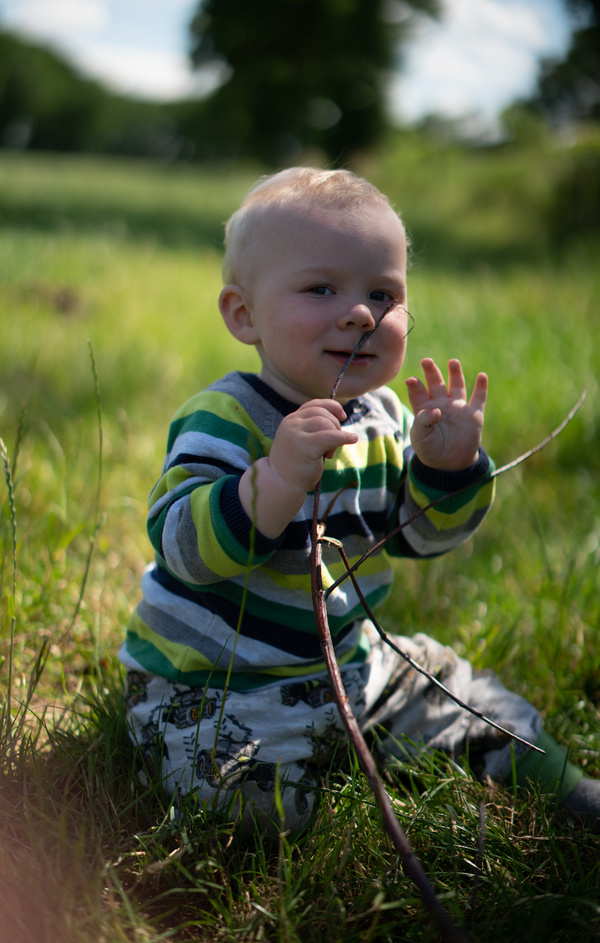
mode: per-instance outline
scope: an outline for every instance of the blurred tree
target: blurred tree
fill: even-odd
[[[600,0],[565,0],[566,5],[573,14],[575,23],[580,27],[573,31],[570,47],[564,60],[548,59],[542,61],[536,93],[528,104],[543,114],[553,125],[564,125],[587,119],[598,120],[600,116]]]
[[[103,93],[98,84],[81,79],[69,65],[52,52],[4,32],[0,32],[0,131],[3,143],[10,146],[70,150],[93,149],[102,133],[102,126],[105,119]]]
[[[184,152],[186,142],[178,136],[177,115],[166,106],[137,101],[109,93],[98,83],[84,78],[58,54],[41,46],[27,42],[7,32],[0,31],[0,146],[59,151],[109,152],[175,158]]]
[[[353,152],[375,144],[385,128],[384,92],[389,71],[399,65],[403,42],[408,39],[412,13],[419,11],[436,16],[441,6],[437,0],[301,0],[201,0],[191,24],[191,56],[194,66],[219,65],[231,73],[223,85],[198,108],[198,120],[219,155],[255,157],[275,165],[296,159],[303,147],[319,147],[333,163],[345,163]]]
[[[597,122],[600,118],[600,0],[564,0],[573,17],[574,29],[567,54],[563,60],[547,60],[542,62],[539,76],[537,94],[524,105],[540,114],[554,127],[572,127],[581,122]],[[600,147],[597,135],[584,135],[569,152],[569,160],[556,178],[548,208],[548,230],[558,246],[563,246],[567,240],[600,235]]]

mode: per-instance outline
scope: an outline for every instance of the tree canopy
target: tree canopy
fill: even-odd
[[[191,56],[194,66],[219,63],[230,68],[229,78],[203,106],[203,121],[217,151],[232,156],[251,156],[277,164],[296,157],[301,148],[317,146],[336,164],[347,161],[352,152],[374,145],[385,129],[385,92],[388,73],[399,65],[403,41],[407,40],[410,8],[434,15],[439,12],[439,0],[412,0],[408,3],[388,0],[201,0],[191,24]]]
[[[564,59],[547,59],[542,61],[538,81],[538,89],[530,103],[554,124],[561,125],[589,119],[596,120],[600,119],[600,0],[565,0],[566,5],[572,12],[577,26],[572,35],[570,47]]]
[[[100,83],[85,77],[59,53],[0,29],[0,146],[22,149],[133,154],[144,156],[179,156],[188,142],[178,136],[178,108],[130,99],[108,91]]]

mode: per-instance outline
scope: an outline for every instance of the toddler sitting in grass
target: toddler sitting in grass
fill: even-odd
[[[459,360],[449,360],[447,381],[433,359],[422,360],[423,377],[405,380],[412,414],[387,386],[403,367],[409,323],[407,307],[407,238],[401,219],[378,189],[350,172],[292,168],[259,181],[227,224],[220,310],[231,335],[259,352],[259,373],[231,372],[188,400],[172,418],[163,472],[149,499],[148,531],[156,557],[142,579],[142,598],[130,621],[120,656],[128,672],[127,710],[133,739],[144,754],[147,768],[174,798],[193,791],[201,803],[244,821],[296,830],[308,823],[316,800],[319,768],[327,768],[345,735],[324,664],[313,611],[310,570],[314,491],[320,479],[319,519],[326,517],[326,535],[342,542],[351,565],[392,530],[442,494],[450,496],[409,523],[358,570],[358,582],[372,610],[382,603],[393,586],[389,556],[428,558],[452,549],[473,535],[493,500],[492,465],[481,444],[488,378],[480,372],[469,397]],[[380,639],[365,615],[350,580],[344,580],[328,597],[328,619],[347,695],[364,731],[373,731],[382,754],[408,755],[417,748],[438,749],[455,758],[467,754],[472,771],[501,781],[513,777],[511,740],[453,702]],[[582,819],[600,817],[600,783],[586,778],[543,730],[537,709],[504,687],[493,672],[479,672],[427,634],[395,638],[396,644],[461,699],[528,742],[543,747],[545,756],[515,743],[517,783],[536,778]],[[344,571],[337,549],[323,544],[323,584],[330,587]]]

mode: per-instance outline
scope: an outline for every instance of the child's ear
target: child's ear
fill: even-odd
[[[223,318],[228,329],[234,337],[243,343],[250,345],[255,345],[261,340],[253,320],[251,310],[250,299],[244,290],[238,285],[232,284],[224,286],[219,297],[219,307]]]

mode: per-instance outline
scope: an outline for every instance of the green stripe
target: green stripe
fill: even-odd
[[[257,457],[263,453],[258,441],[245,426],[230,421],[211,412],[199,410],[180,419],[174,420],[171,424],[169,432],[167,451],[170,452],[178,436],[184,432],[197,432],[213,436],[245,450]]]
[[[336,492],[344,488],[360,485],[361,490],[387,488],[395,492],[403,470],[397,466],[390,466],[389,462],[385,464],[379,463],[362,467],[354,467],[342,469],[325,469],[322,478],[322,492]]]
[[[210,488],[208,503],[209,507],[209,516],[206,526],[211,526],[215,537],[223,552],[237,565],[243,567],[250,566],[254,568],[266,562],[272,555],[272,551],[262,554],[256,553],[252,547],[243,545],[233,534],[222,514],[220,504],[221,493],[226,483],[232,476],[226,476],[217,480]],[[197,532],[198,544],[200,555],[205,560],[205,551],[206,541],[202,539],[202,535]]]
[[[491,490],[493,487],[493,482],[486,476],[463,492],[453,495],[436,505],[435,509],[440,512],[449,515],[459,510],[467,504],[477,498],[479,492],[487,488]],[[409,474],[410,480],[420,492],[426,495],[432,503],[447,493],[443,490],[437,489],[429,485],[424,484],[410,469]],[[493,464],[490,459],[490,468],[488,474],[492,472],[494,468]],[[484,506],[483,500],[480,506]],[[491,503],[491,496],[490,499],[488,503]]]
[[[287,626],[296,630],[306,632],[313,635],[317,633],[313,608],[305,609],[267,599],[248,590],[244,605],[246,611],[258,618],[266,619],[281,626],[283,632]],[[216,595],[233,602],[240,606],[242,602],[243,586],[223,582],[212,584],[207,589],[197,586],[190,586],[200,593],[205,592]],[[358,619],[364,617],[362,604],[358,603],[342,617],[327,613],[331,633],[334,637],[344,628]],[[388,597],[391,587],[387,582],[384,586],[376,588],[365,597],[373,610]],[[309,592],[307,579],[307,597]]]

